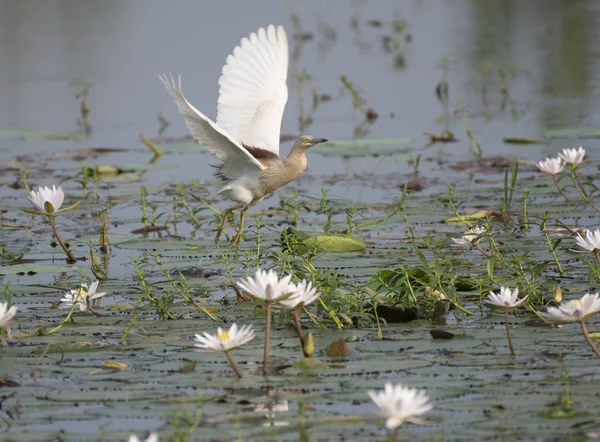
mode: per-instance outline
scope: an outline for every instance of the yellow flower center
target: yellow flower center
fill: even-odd
[[[85,288],[81,287],[78,289],[76,294],[78,297],[83,296],[85,297],[87,294],[87,290]]]
[[[228,331],[219,330],[217,334],[217,338],[220,344],[227,344],[229,341],[230,340],[229,333]]]

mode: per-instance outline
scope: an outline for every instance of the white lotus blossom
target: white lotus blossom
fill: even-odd
[[[581,298],[569,301],[556,307],[549,307],[546,312],[541,312],[539,313],[550,322],[557,323],[580,322],[593,315],[600,312],[600,296],[598,293],[592,294],[587,293]]]
[[[575,164],[573,165],[581,164],[585,155],[586,151],[581,146],[577,149],[573,148],[569,148],[563,149],[562,153],[558,153],[558,156],[562,159],[564,163],[569,164]]]
[[[70,293],[65,294],[65,297],[61,299],[61,307],[66,308],[70,308],[74,305],[77,305],[82,312],[88,309],[88,302],[106,295],[106,292],[96,292],[99,282],[100,281],[94,281],[88,288],[87,284],[83,283],[80,288],[71,290]]]
[[[64,200],[64,193],[61,187],[56,188],[54,184],[51,189],[46,186],[43,188],[39,187],[37,191],[32,191],[27,198],[36,208],[42,212],[51,214],[59,210]],[[47,211],[46,203],[51,204]]]
[[[469,229],[461,238],[451,238],[455,245],[462,246],[470,246],[473,244],[473,240],[479,236],[485,233],[486,231],[484,227],[478,225],[474,227]]]
[[[220,328],[218,328],[216,336],[205,332],[204,331],[203,335],[195,334],[195,340],[200,343],[194,345],[204,350],[228,352],[247,343],[255,338],[255,333],[252,329],[252,325],[246,325],[239,329],[238,328],[237,324],[234,323],[227,332]]]
[[[386,427],[391,430],[397,428],[405,421],[411,421],[413,417],[425,414],[433,408],[434,404],[429,398],[424,391],[408,387],[400,384],[394,385],[386,382],[384,391],[367,391],[371,398],[379,408],[378,414],[386,418]]]
[[[578,246],[589,251],[594,252],[596,249],[600,249],[600,229],[597,229],[593,232],[587,229],[585,231],[585,239],[581,235],[577,232],[575,240]]]
[[[281,300],[277,303],[285,308],[292,309],[308,305],[317,300],[322,295],[316,288],[312,287],[312,283],[305,280],[303,280],[297,284],[291,283],[290,287],[297,294],[287,299]]]
[[[248,279],[237,282],[238,287],[251,296],[259,300],[275,302],[293,297],[297,297],[295,285],[290,284],[291,275],[286,275],[280,280],[277,275],[273,270],[266,271],[258,270],[255,274],[254,278],[248,276]]]
[[[12,306],[8,309],[8,303],[0,302],[0,328],[4,328],[8,326],[16,314],[18,310],[16,306]]]
[[[506,287],[501,287],[499,293],[495,293],[490,291],[486,302],[500,307],[509,308],[513,308],[517,307],[521,305],[526,301],[528,296],[518,300],[518,288],[516,288],[511,292],[510,288]]]
[[[541,172],[550,175],[556,175],[560,173],[564,170],[564,165],[561,158],[546,158],[545,160],[537,163],[537,166]]]

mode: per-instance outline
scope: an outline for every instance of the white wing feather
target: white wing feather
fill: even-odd
[[[279,155],[280,130],[284,108],[288,98],[287,77],[289,51],[286,32],[282,26],[269,25],[266,30],[262,28],[248,37],[241,40],[240,46],[234,48],[233,54],[228,57],[219,80],[220,91],[216,124],[222,128],[234,139],[242,144],[265,149]]]
[[[240,178],[243,174],[259,172],[265,168],[242,146],[237,142],[225,131],[190,104],[183,95],[180,75],[177,85],[172,76],[161,75],[159,77],[165,87],[176,103],[180,113],[184,118],[191,134],[201,145],[205,147],[222,162],[223,166],[220,172],[226,177],[234,180]]]

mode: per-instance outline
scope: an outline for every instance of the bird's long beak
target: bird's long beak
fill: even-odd
[[[328,139],[322,138],[313,138],[311,142],[312,145],[314,145],[326,142],[328,141]]]

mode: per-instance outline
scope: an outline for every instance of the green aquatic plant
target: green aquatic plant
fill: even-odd
[[[175,317],[169,310],[173,304],[174,296],[173,292],[168,291],[160,298],[156,296],[146,278],[146,276],[142,267],[142,262],[136,258],[132,258],[132,263],[135,269],[135,276],[140,286],[140,288],[144,296],[154,307],[158,315],[159,319],[175,319]]]

